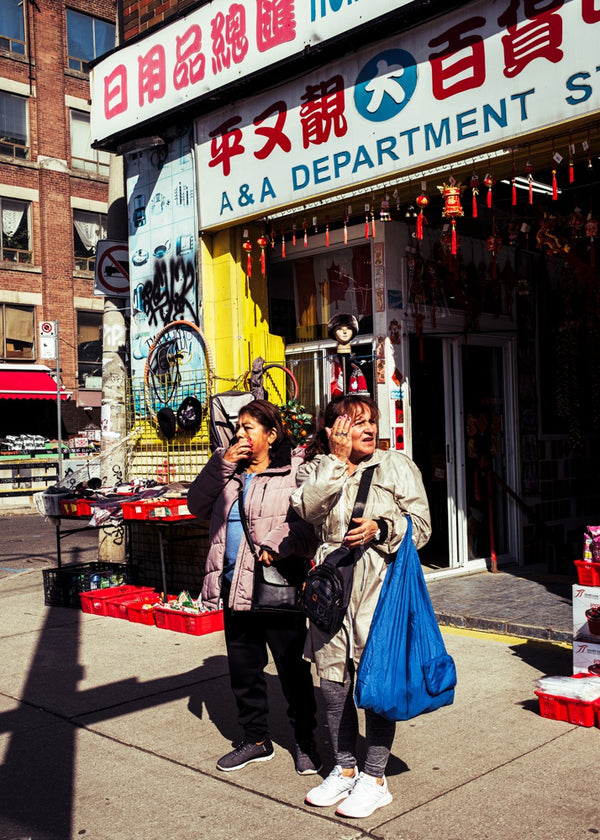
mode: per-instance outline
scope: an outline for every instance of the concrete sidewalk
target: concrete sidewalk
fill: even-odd
[[[43,840],[133,840],[189,840],[190,836],[208,840],[345,840],[363,838],[434,840],[576,840],[600,832],[600,809],[593,779],[599,732],[539,717],[532,681],[541,675],[571,673],[570,647],[455,630],[444,633],[449,651],[456,659],[459,681],[455,705],[399,725],[387,776],[395,801],[366,820],[353,822],[335,817],[333,808],[315,809],[304,804],[304,795],[316,779],[296,776],[290,753],[292,742],[279,685],[271,664],[268,675],[276,756],[272,761],[225,775],[214,764],[239,735],[229,684],[223,633],[197,637],[44,605],[41,572],[35,570],[0,580],[0,633],[3,654],[0,669],[0,838]],[[321,708],[319,735],[327,772],[333,765]]]

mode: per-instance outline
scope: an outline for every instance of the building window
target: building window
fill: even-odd
[[[78,311],[77,316],[78,344],[78,380],[79,386],[88,389],[102,389],[102,312]]]
[[[108,176],[110,157],[108,152],[96,150],[91,147],[90,122],[90,117],[88,113],[75,110],[71,110],[70,114],[71,122],[71,159],[72,167],[96,175]]]
[[[24,0],[3,0],[0,4],[0,50],[16,53],[22,55],[26,54],[25,53]]]
[[[74,232],[74,253],[76,270],[94,272],[95,262],[96,249],[98,241],[106,238],[106,214],[95,213],[78,210],[73,210]]]
[[[0,197],[0,215],[2,231],[0,258],[4,262],[32,264],[32,252],[30,242],[29,203]]]
[[[0,91],[0,154],[23,159],[27,159],[29,156],[27,122],[27,101],[25,97]]]
[[[83,72],[89,72],[89,64],[93,59],[97,58],[115,47],[115,25],[67,8],[68,68]]]
[[[34,319],[35,315],[33,307],[20,306],[11,304],[0,304],[0,356],[4,359],[15,359],[34,360]]]

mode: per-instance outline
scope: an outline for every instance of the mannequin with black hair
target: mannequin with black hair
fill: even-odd
[[[360,367],[356,362],[356,358],[352,351],[351,342],[359,332],[359,326],[357,318],[349,313],[339,313],[331,317],[328,323],[328,331],[329,337],[337,342],[336,352],[331,358],[330,398],[347,395],[348,393],[365,395],[369,394],[365,377]]]

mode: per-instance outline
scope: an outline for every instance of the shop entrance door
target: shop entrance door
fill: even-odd
[[[493,561],[504,562],[513,561],[517,556],[518,512],[501,485],[515,486],[516,468],[514,407],[511,340],[498,337],[470,335],[466,337],[440,338],[429,336],[411,339],[410,390],[413,458],[422,471],[431,509],[433,532],[430,542],[420,553],[426,571],[432,573],[447,569],[474,569],[490,567]]]

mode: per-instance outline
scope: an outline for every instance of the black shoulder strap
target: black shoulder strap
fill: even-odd
[[[374,471],[376,465],[372,465],[365,469],[361,478],[351,518],[353,519],[361,517],[364,511]]]

